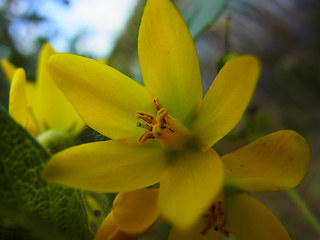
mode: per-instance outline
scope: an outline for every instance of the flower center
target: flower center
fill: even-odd
[[[143,143],[150,139],[155,139],[159,141],[163,146],[172,149],[181,150],[185,145],[186,139],[190,139],[191,134],[189,130],[182,125],[181,123],[170,116],[169,115],[164,107],[162,106],[157,98],[152,99],[152,104],[156,112],[156,117],[148,113],[138,111],[135,118],[142,119],[145,123],[138,122],[136,126],[144,128],[147,130],[138,137],[138,142]]]
[[[226,222],[224,217],[224,213],[223,202],[221,201],[217,201],[216,203],[212,204],[210,208],[207,213],[202,217],[205,218],[205,224],[201,232],[201,234],[206,235],[211,228],[212,228],[216,231],[218,231],[225,235],[225,236],[229,237],[230,231],[226,229]]]

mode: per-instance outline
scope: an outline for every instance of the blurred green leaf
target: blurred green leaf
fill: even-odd
[[[42,239],[91,239],[92,237],[88,230],[87,219],[80,192],[71,188],[64,187],[60,185],[49,183],[40,176],[46,163],[50,157],[47,151],[40,145],[2,109],[0,109],[0,210],[0,214],[3,218],[15,223],[25,229],[29,230],[34,235]],[[2,233],[8,234],[8,231]],[[22,230],[19,234],[23,233]],[[0,239],[3,239],[1,235]]]
[[[36,238],[31,232],[25,229],[24,229],[20,226],[16,225],[16,224],[9,221],[7,220],[9,219],[0,219],[0,239],[11,240],[41,240],[40,238]]]
[[[227,5],[227,0],[202,0],[200,1],[196,0],[193,5],[190,6],[189,11],[188,11],[184,14],[183,14],[188,26],[191,33],[194,39],[198,38],[223,12]]]

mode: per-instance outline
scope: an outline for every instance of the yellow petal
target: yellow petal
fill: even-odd
[[[129,136],[138,136],[145,130],[136,126],[137,120],[135,116],[137,111],[142,111],[150,113],[154,112],[151,103],[152,97],[146,89],[138,83],[110,67],[100,62],[87,58],[70,54],[56,54],[50,58],[48,62],[51,75],[59,87],[64,93],[87,124],[99,132],[111,138],[121,138]]]
[[[157,205],[157,201],[159,189],[141,189],[136,191],[128,192],[123,192],[118,194],[113,203],[113,209],[114,219],[120,230],[129,234],[136,235],[146,232],[155,222],[159,217],[159,210]]]
[[[160,182],[159,205],[162,215],[180,229],[186,229],[192,226],[200,217],[210,205],[222,187],[223,177],[223,170],[220,158],[216,152],[212,149],[204,153],[202,152],[189,152],[177,157],[166,170]]]
[[[240,120],[252,96],[260,73],[260,63],[254,56],[242,56],[228,61],[220,71],[214,81],[207,93],[203,101],[197,117],[193,126],[194,131],[202,141],[203,149],[206,149],[210,147],[227,134]]]
[[[54,129],[64,131],[69,131],[72,129],[74,134],[78,133],[82,129],[84,124],[78,115],[75,111],[73,107],[64,95],[58,88],[49,75],[47,68],[46,63],[49,57],[55,53],[51,46],[47,43],[43,45],[39,58],[37,77],[37,100],[34,106],[34,111],[37,119],[43,131],[47,129]]]
[[[158,182],[166,166],[166,162],[162,153],[162,149],[157,147],[144,144],[126,144],[111,140],[109,141],[89,143],[73,147],[54,155],[45,169],[44,176],[49,180],[60,183],[83,189],[101,192],[111,192],[130,191],[149,186]]]
[[[137,238],[133,236],[131,236],[120,230],[115,222],[113,212],[111,211],[101,224],[95,234],[94,240],[136,240]]]
[[[186,24],[178,11],[169,0],[149,0],[146,5],[140,26],[138,42],[138,49],[139,61],[144,82],[147,88],[158,97],[160,101],[168,111],[170,115],[180,120],[184,120],[187,114],[192,114],[196,109],[200,103],[202,96],[202,87],[200,71],[198,59],[194,43]]]
[[[287,232],[276,217],[259,201],[249,195],[245,193],[240,193],[227,197],[227,201],[226,205],[227,209],[227,216],[226,220],[227,226],[231,231],[231,233],[235,236],[237,240],[281,240],[291,240]]]
[[[283,130],[265,136],[250,144],[222,157],[226,173],[226,183],[247,191],[254,192],[272,191],[283,190],[295,187],[304,177],[310,165],[310,150],[307,141],[300,135],[293,131],[287,130]]]
[[[27,81],[26,84],[26,91],[28,106],[28,118],[26,126],[26,128],[29,132],[33,136],[35,137],[39,135],[41,131],[40,127],[38,124],[38,120],[37,120],[34,112],[34,108],[36,104],[37,100],[37,96],[38,92],[37,89],[37,85],[33,82]]]
[[[106,240],[110,238],[108,237],[113,235],[117,230],[117,226],[114,220],[113,212],[111,211],[101,224],[95,234],[94,240]]]
[[[14,74],[16,70],[16,68],[12,63],[5,59],[1,61],[1,66],[4,73],[9,83],[12,81]]]
[[[28,81],[26,83],[26,92],[29,106],[31,107],[35,105],[36,104],[38,91],[37,90],[37,86],[34,82]]]
[[[13,78],[10,90],[9,103],[9,112],[12,117],[20,124],[24,127],[26,126],[28,117],[28,105],[26,91],[26,75],[24,69],[20,68],[15,71]]]
[[[169,236],[168,240],[221,240],[223,239],[223,235],[219,232],[214,230],[213,228],[209,230],[206,234],[200,232],[204,231],[203,230],[205,225],[205,219],[201,217],[198,221],[195,226],[191,228],[184,231],[182,231],[173,226],[169,234]]]

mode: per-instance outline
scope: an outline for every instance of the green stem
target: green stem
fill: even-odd
[[[305,202],[299,195],[296,191],[297,190],[292,189],[287,191],[288,194],[292,200],[300,210],[302,213],[310,223],[314,229],[319,235],[320,237],[320,224],[314,215],[310,210],[308,206],[307,206]]]

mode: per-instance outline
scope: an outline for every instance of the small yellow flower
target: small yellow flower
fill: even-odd
[[[138,239],[154,228],[159,220],[159,210],[157,206],[158,189],[143,189],[135,191],[122,193],[118,194],[114,201],[112,210],[105,219],[96,232],[94,240],[106,240],[110,239],[119,240],[127,240]]]
[[[160,182],[158,203],[162,216],[182,229],[190,227],[210,205],[221,189],[223,181],[223,168],[219,156],[211,147],[234,127],[242,116],[254,91],[260,71],[260,62],[254,56],[243,56],[229,61],[220,71],[204,98],[202,100],[202,84],[198,58],[193,40],[181,15],[169,0],[149,0],[146,5],[139,30],[138,47],[139,62],[145,86],[141,85],[118,71],[97,61],[70,54],[54,54],[48,61],[48,69],[51,76],[73,105],[87,125],[113,140],[80,145],[56,154],[47,165],[44,175],[49,180],[93,191],[108,192],[122,192],[140,189]]]
[[[11,84],[9,100],[9,113],[16,121],[24,127],[35,137],[49,130],[56,130],[70,133],[74,136],[81,131],[84,126],[83,122],[75,111],[70,103],[48,75],[45,64],[48,58],[56,52],[51,47],[47,42],[42,49],[39,58],[37,73],[37,78],[35,82],[27,81],[25,72],[22,68],[16,69],[8,60],[2,60],[1,63],[2,68]]]

